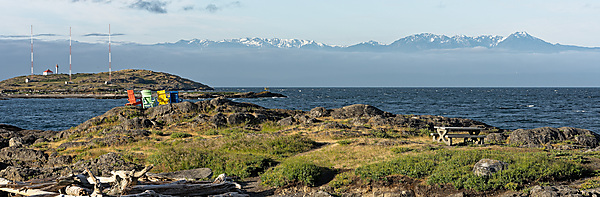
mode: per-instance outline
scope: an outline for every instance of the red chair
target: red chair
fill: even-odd
[[[129,103],[125,104],[126,106],[135,105],[140,105],[142,104],[141,97],[135,97],[134,92],[134,90],[127,90],[128,95],[128,99]]]

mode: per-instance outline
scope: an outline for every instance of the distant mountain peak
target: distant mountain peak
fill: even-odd
[[[422,33],[410,35],[399,39],[390,44],[383,44],[377,41],[372,40],[348,46],[339,46],[320,43],[313,40],[270,38],[265,38],[253,37],[226,39],[215,41],[203,39],[181,40],[172,44],[180,46],[208,48],[268,48],[275,49],[279,48],[284,49],[288,48],[303,49],[316,49],[339,50],[362,51],[417,51],[428,50],[451,49],[472,48],[479,47],[492,49],[493,48],[501,48],[504,50],[508,49],[520,51],[546,51],[569,50],[582,50],[591,48],[562,45],[555,45],[535,37],[524,31],[518,31],[506,37],[495,35],[480,35],[475,37],[464,35],[459,35],[449,36],[430,33]]]

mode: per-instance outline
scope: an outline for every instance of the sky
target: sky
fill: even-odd
[[[0,39],[29,39],[31,24],[36,38],[49,40],[68,39],[70,26],[74,40],[89,42],[106,42],[110,24],[113,42],[130,42],[148,44],[167,42],[175,42],[182,39],[200,39],[217,40],[246,37],[298,39],[306,39],[328,44],[345,46],[372,40],[387,44],[406,36],[421,33],[476,36],[481,35],[494,35],[507,36],[516,31],[525,31],[534,36],[553,43],[593,47],[600,47],[600,2],[596,0],[432,0],[405,1],[389,0],[358,1],[354,0],[203,0],[4,0],[0,0]]]

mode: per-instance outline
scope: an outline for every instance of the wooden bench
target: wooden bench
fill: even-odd
[[[447,145],[451,146],[454,138],[463,138],[465,143],[472,142],[476,144],[483,144],[484,142],[485,135],[478,135],[483,128],[469,127],[434,127],[437,129],[437,133],[430,133],[431,138],[432,136],[433,141],[442,142],[446,143]],[[457,131],[465,131],[470,134],[447,134],[452,131],[456,132]]]

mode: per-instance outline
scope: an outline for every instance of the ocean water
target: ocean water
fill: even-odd
[[[560,127],[567,126],[588,129],[600,134],[600,88],[270,88],[269,91],[284,94],[289,98],[274,98],[232,99],[239,102],[247,102],[254,103],[267,108],[278,108],[300,110],[309,110],[315,107],[336,108],[354,104],[367,104],[395,114],[436,115],[474,119],[504,129],[528,129],[547,126],[554,127]],[[53,130],[63,130],[77,125],[95,116],[100,115],[112,108],[127,103],[126,99],[116,100],[82,99],[10,99],[0,101],[0,123],[9,124],[28,129]],[[237,91],[244,92],[248,91],[261,92],[264,88],[216,88],[216,91]],[[195,102],[200,100],[193,99],[188,101]]]

